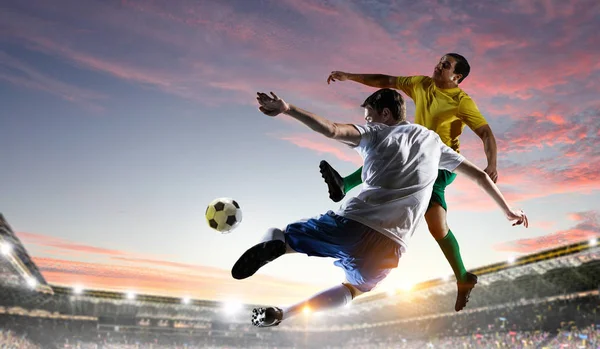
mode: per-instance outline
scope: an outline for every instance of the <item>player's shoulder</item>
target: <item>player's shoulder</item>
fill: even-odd
[[[404,84],[414,85],[421,84],[429,84],[433,82],[433,81],[430,77],[422,75],[409,75],[405,76],[398,76],[397,78],[399,83]]]
[[[435,132],[434,132],[421,125],[415,123],[411,123],[407,121],[404,121],[394,126],[395,131],[401,133],[415,135],[422,135],[425,137],[429,136],[432,131],[435,134]]]
[[[459,103],[459,109],[462,108],[469,108],[474,109],[472,108],[477,108],[476,102],[475,101],[468,93],[461,89],[457,96]]]
[[[368,122],[364,124],[352,124],[358,130],[362,137],[370,137],[368,138],[378,137],[382,134],[389,132],[390,126],[380,123]]]
[[[419,137],[428,138],[439,138],[439,135],[437,133],[426,127],[418,124],[410,123],[406,122],[408,123],[404,124],[404,128],[405,132],[415,134],[421,136]]]
[[[366,124],[362,125],[355,125],[358,126],[358,127],[373,131],[377,131],[389,128],[390,126],[387,125],[382,123],[372,122],[367,122]]]
[[[466,99],[464,100],[468,99],[472,100],[472,98],[464,89],[460,88],[460,90],[458,94],[457,94],[459,99],[461,100]]]
[[[407,132],[422,132],[422,131],[427,129],[427,128],[421,125],[407,121],[403,121],[394,126],[398,128]]]
[[[418,84],[420,84],[424,86],[428,86],[434,84],[434,82],[432,78],[428,76],[422,75],[416,75],[412,77],[412,79],[413,83]]]

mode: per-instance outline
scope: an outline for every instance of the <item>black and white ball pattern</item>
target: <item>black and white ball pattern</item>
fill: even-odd
[[[207,206],[205,214],[208,225],[213,229],[221,233],[228,233],[237,227],[242,220],[242,212],[238,203],[234,200],[230,198],[218,198],[214,200]]]

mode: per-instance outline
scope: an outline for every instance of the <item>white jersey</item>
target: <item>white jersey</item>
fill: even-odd
[[[364,126],[354,125],[361,134],[360,144],[355,148],[363,158],[364,162],[362,173],[363,187],[359,194],[342,205],[337,214],[359,222],[385,235],[401,245],[402,252],[406,249],[407,241],[412,235],[426,212],[432,193],[434,183],[438,175],[438,169],[444,169],[453,172],[463,161],[464,157],[445,145],[436,133],[420,125],[404,122],[394,126],[389,126],[377,123],[368,123]]]

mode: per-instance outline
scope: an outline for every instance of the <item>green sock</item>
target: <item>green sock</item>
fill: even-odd
[[[344,186],[343,191],[344,189],[344,194],[348,193],[350,190],[359,185],[363,182],[361,177],[362,173],[362,167],[363,169],[362,165],[360,168],[353,173],[343,179]]]
[[[461,281],[465,280],[466,274],[466,270],[463,264],[462,258],[461,258],[459,245],[453,234],[450,229],[445,237],[437,241],[445,256],[452,268],[456,277],[457,281]]]

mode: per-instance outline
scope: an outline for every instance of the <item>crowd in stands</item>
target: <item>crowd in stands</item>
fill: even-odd
[[[2,329],[0,327],[0,349],[40,349],[40,347],[29,340],[26,335],[19,335],[13,331]]]
[[[450,317],[444,317],[354,331],[348,341],[339,346],[330,346],[330,349],[345,348],[367,349],[392,348],[522,348],[587,348],[600,349],[600,301],[597,295],[588,297],[548,302],[531,305],[508,305],[504,308],[461,314]]]
[[[100,325],[97,321],[53,319],[0,314],[0,349],[43,349],[66,348],[91,349],[130,349],[147,348],[151,349],[242,348],[248,349],[259,348],[312,348],[335,349],[342,348],[365,349],[396,348],[410,349],[415,348],[464,348],[516,348],[587,348],[600,349],[600,303],[597,294],[588,297],[548,301],[535,304],[506,304],[501,307],[460,313],[454,315],[347,330],[335,332],[273,331],[269,329],[258,329],[243,325],[232,328],[222,323],[204,332],[166,331],[157,331],[150,329],[119,329],[112,326]]]

